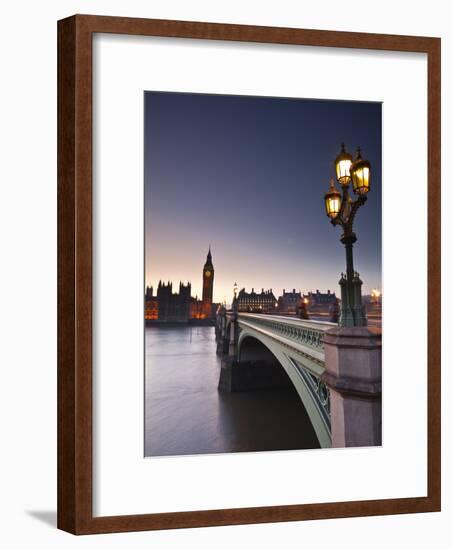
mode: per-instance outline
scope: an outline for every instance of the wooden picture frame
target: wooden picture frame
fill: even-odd
[[[440,511],[441,502],[440,483],[440,396],[440,296],[440,39],[436,38],[371,34],[175,21],[77,15],[58,22],[58,527],[73,534],[84,534],[318,519]],[[92,199],[92,86],[93,78],[92,55],[93,33],[103,33],[253,42],[426,53],[428,58],[428,495],[424,497],[227,509],[103,517],[93,517],[92,508],[93,497],[92,372],[92,232],[93,222]]]

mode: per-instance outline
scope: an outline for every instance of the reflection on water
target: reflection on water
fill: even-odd
[[[147,327],[145,337],[145,456],[181,455],[226,452],[300,449],[318,447],[318,443],[306,413],[296,392],[292,389],[229,393],[217,391],[221,361],[215,354],[216,347],[213,327]]]

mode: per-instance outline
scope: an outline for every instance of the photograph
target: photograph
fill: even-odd
[[[144,91],[144,381],[144,455],[150,457],[371,446],[382,445],[381,358],[383,288],[382,283],[382,103],[337,100]]]

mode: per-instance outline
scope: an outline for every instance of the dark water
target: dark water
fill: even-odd
[[[150,456],[298,449],[318,447],[318,443],[301,401],[294,388],[231,393],[217,391],[221,360],[215,354],[216,347],[213,327],[185,327],[147,327],[145,337],[146,354],[145,393],[145,455]]]

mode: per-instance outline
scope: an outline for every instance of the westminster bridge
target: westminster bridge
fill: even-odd
[[[225,391],[242,391],[266,388],[274,388],[288,383],[294,386],[309,417],[321,447],[368,446],[381,445],[381,329],[377,327],[341,327],[334,323],[300,319],[288,316],[246,313],[229,310],[222,307],[217,314],[216,327],[217,353],[222,356],[222,364],[219,389]]]

